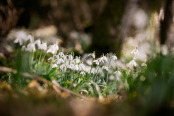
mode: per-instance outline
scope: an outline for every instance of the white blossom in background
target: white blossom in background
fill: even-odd
[[[84,75],[87,74],[83,71],[79,73],[82,75]]]
[[[41,44],[41,42],[39,38],[38,41],[37,39],[34,43],[38,46],[38,49]]]
[[[109,67],[107,66],[102,66],[102,69],[106,69],[104,70],[109,71]]]
[[[27,36],[25,41],[28,41],[29,39],[30,43],[32,43],[34,42],[34,37],[31,35],[29,35]]]
[[[59,57],[64,58],[65,58],[65,54],[62,52],[60,52],[58,53]]]
[[[138,64],[134,61],[136,60],[132,60],[127,64],[127,68],[128,66],[130,69],[134,69],[133,68],[138,66]]]
[[[56,64],[54,64],[53,63],[52,68],[55,68],[59,66]]]
[[[78,64],[74,65],[74,70],[78,71],[79,70],[79,66],[77,65]]]
[[[24,51],[26,50],[26,47],[23,45],[21,49]]]
[[[112,60],[117,60],[117,56],[114,55],[112,56],[111,57]]]
[[[61,58],[57,59],[56,58],[57,62],[55,63],[60,64],[64,63],[64,60]]]
[[[79,70],[85,70],[85,65],[82,63],[80,63],[79,66]]]
[[[108,61],[106,56],[103,56],[99,58],[99,62],[100,62],[104,63]]]
[[[56,54],[59,48],[57,44],[56,44],[49,46],[49,47],[47,51],[47,53],[49,53]]]
[[[95,52],[91,53],[87,55],[90,56],[94,59],[95,59]]]
[[[87,58],[86,63],[91,66],[93,64],[92,59],[88,59]]]
[[[66,67],[72,70],[74,69],[74,64],[71,63],[71,64]]]
[[[61,70],[65,72],[66,72],[67,68],[65,64],[62,64],[60,67]]]
[[[98,59],[93,61],[96,65],[100,65],[98,64],[100,63]]]
[[[70,61],[73,60],[73,56],[72,55],[68,55],[68,58]]]
[[[116,76],[116,80],[119,81],[121,80],[122,74],[120,71],[116,71],[114,72]]]
[[[26,40],[27,34],[23,31],[19,31],[18,33],[17,31],[15,38],[14,43],[19,43],[20,46],[24,44],[25,41],[28,41]]]
[[[46,43],[42,43],[39,47],[39,49],[46,51],[47,49],[47,44]]]
[[[80,58],[76,57],[75,62],[77,64],[81,63],[80,62]]]
[[[131,53],[131,54],[135,55],[133,57],[133,59],[137,59],[136,58],[139,54],[139,50],[136,48],[132,50]]]
[[[109,78],[109,80],[113,81],[115,77],[112,75],[110,75]]]
[[[35,44],[34,43],[30,43],[26,46],[28,47],[24,50],[31,52],[35,52],[36,50]]]

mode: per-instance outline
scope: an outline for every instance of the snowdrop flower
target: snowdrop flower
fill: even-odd
[[[26,50],[26,47],[24,46],[23,45],[21,49],[24,51]]]
[[[133,67],[137,67],[139,65],[133,60],[131,60],[128,64],[127,66],[132,69]]]
[[[114,80],[114,76],[112,75],[110,75],[109,78],[109,80]]]
[[[65,56],[63,52],[59,52],[58,55],[63,58],[65,58]]]
[[[80,62],[80,58],[76,57],[75,62],[77,64],[81,63]]]
[[[74,68],[74,64],[71,64],[66,67],[73,70]]]
[[[93,62],[97,65],[99,65],[100,61],[99,63],[99,60],[94,60]]]
[[[42,43],[39,47],[39,49],[46,51],[47,49],[47,44],[46,43]]]
[[[41,44],[41,43],[40,39],[37,40],[33,43],[37,44],[38,48]]]
[[[147,64],[146,63],[142,63],[141,66],[143,67],[147,67]]]
[[[57,44],[53,44],[55,45],[52,45],[48,48],[47,53],[49,53],[56,54],[58,49],[59,49],[58,45]]]
[[[24,31],[20,31],[16,33],[16,40],[15,38],[14,43],[19,43],[20,46],[23,45],[24,42],[27,41],[26,38],[27,36],[25,32]]]
[[[31,35],[29,35],[27,36],[25,41],[30,40],[31,44],[34,40],[34,37]]]
[[[113,60],[117,60],[117,56],[114,55],[110,58]]]
[[[95,59],[95,52],[92,53],[87,56],[92,56],[93,59]]]
[[[110,71],[109,70],[108,66],[103,66],[102,69],[105,69],[106,71]]]
[[[118,71],[113,72],[117,75],[116,76],[117,81],[120,81],[121,76],[122,78],[122,73],[119,71]]]
[[[74,70],[78,71],[79,70],[79,66],[77,64],[74,66]]]
[[[66,65],[64,64],[63,63],[60,67],[60,68],[62,71],[66,71],[67,69]]]
[[[79,73],[82,75],[85,75],[85,72],[83,71]]]
[[[49,57],[51,58],[48,58],[48,61],[53,59],[53,57]]]
[[[102,56],[104,57],[99,58],[99,62],[103,62],[103,63],[108,61],[106,56]]]
[[[85,66],[82,62],[80,65],[79,63],[79,70],[85,70]]]
[[[91,59],[87,59],[86,62],[87,64],[91,66],[93,62],[92,61]]]
[[[27,46],[26,50],[31,52],[35,52],[36,51],[35,44],[33,43],[29,43]]]
[[[137,48],[135,50],[134,48],[131,52],[131,54],[135,55],[134,56],[134,57],[140,54],[139,53],[139,52]]]
[[[90,71],[92,72],[90,73],[95,74],[95,71],[93,70]]]
[[[52,68],[55,68],[59,66],[57,64],[53,64]]]
[[[65,62],[64,61],[61,57],[60,59],[57,59],[57,64],[61,64]]]
[[[47,48],[47,44],[46,43],[42,43],[41,45],[41,41],[39,39],[34,42],[36,45],[37,43],[38,49],[42,50],[46,50]]]
[[[115,76],[121,77],[122,75],[123,74],[119,71],[118,71],[113,72],[117,75]]]
[[[72,55],[68,55],[68,57],[70,61],[73,60],[73,56]]]

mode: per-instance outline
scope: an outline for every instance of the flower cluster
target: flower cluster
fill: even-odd
[[[87,93],[91,95],[98,95],[99,97],[115,93],[118,91],[118,86],[122,84],[125,88],[129,88],[129,79],[134,79],[134,80],[139,78],[144,81],[145,77],[142,78],[140,68],[146,66],[146,62],[142,62],[140,66],[138,62],[136,62],[136,57],[139,53],[138,49],[137,48],[132,51],[133,57],[128,63],[126,60],[118,60],[116,55],[114,54],[110,54],[102,55],[101,57],[97,58],[96,57],[95,52],[88,54],[84,55],[82,58],[78,56],[74,56],[72,53],[68,54],[62,53],[64,52],[59,51],[59,47],[57,43],[50,45],[47,48],[47,43],[42,42],[38,39],[36,40],[35,41],[33,36],[24,34],[25,33],[20,32],[14,41],[14,43],[19,43],[20,46],[22,46],[22,50],[32,52],[39,50],[45,54],[49,53],[49,56],[52,55],[49,59],[45,61],[45,57],[45,56],[40,55],[39,60],[37,60],[38,56],[32,59],[36,60],[32,62],[31,67],[33,68],[29,68],[35,73],[43,75],[47,75],[44,77],[49,78],[55,80],[62,86],[72,89],[80,93],[83,93],[84,91],[88,91],[84,93]],[[112,88],[110,88],[111,86],[112,84]],[[43,63],[44,60],[45,62]],[[128,78],[131,77],[133,78]]]

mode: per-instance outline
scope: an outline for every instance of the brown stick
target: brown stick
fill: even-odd
[[[68,89],[64,88],[60,86],[59,85],[56,81],[51,82],[45,79],[44,78],[37,75],[32,75],[28,73],[24,72],[26,73],[22,73],[22,75],[28,78],[32,79],[36,79],[37,81],[51,85],[52,85],[53,89],[58,93],[60,94],[60,91],[57,90],[59,90],[64,91],[72,95],[83,99],[88,100],[86,97],[75,93]],[[4,67],[0,66],[0,72],[14,73],[15,75],[17,72],[17,71],[13,69],[6,67]]]

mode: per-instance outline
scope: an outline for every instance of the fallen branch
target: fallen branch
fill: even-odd
[[[88,100],[86,97],[81,95],[77,94],[70,90],[62,87],[60,86],[59,85],[56,81],[53,80],[52,82],[49,81],[40,76],[36,75],[32,75],[26,72],[24,73],[22,73],[22,75],[28,78],[37,80],[37,81],[50,85],[52,85],[53,89],[58,93],[61,93],[59,92],[62,91],[64,91],[72,95],[83,99]],[[0,72],[12,73],[16,74],[18,72],[16,70],[6,67],[4,67],[0,66]],[[57,90],[61,90],[60,91],[59,91]]]

